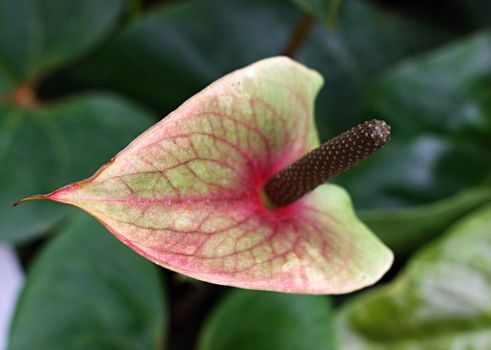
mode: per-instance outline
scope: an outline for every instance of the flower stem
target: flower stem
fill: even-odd
[[[283,54],[290,57],[295,57],[298,52],[301,48],[308,36],[315,22],[315,17],[310,14],[305,14],[295,29],[287,45],[283,51]]]
[[[383,121],[373,119],[359,125],[339,135],[311,151],[301,158],[276,174],[267,182],[264,191],[271,203],[278,207],[288,205],[327,181],[340,174],[382,148],[390,139],[390,126]]]

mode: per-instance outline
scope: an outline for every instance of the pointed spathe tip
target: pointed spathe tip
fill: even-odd
[[[21,199],[12,204],[13,207],[17,206],[22,203],[27,201],[34,200],[47,200],[49,199],[47,195],[33,195]]]

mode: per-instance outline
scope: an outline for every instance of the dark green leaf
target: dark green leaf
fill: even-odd
[[[446,228],[457,219],[482,205],[491,201],[491,188],[487,187],[481,187],[479,188],[469,189],[443,200],[429,204],[408,208],[378,209],[359,212],[361,219],[394,251],[396,255],[407,254],[437,236]]]
[[[243,290],[234,290],[216,310],[206,324],[201,336],[199,350],[227,350],[231,349],[240,350],[271,350],[275,349],[290,350],[325,350],[334,349],[333,334],[331,327],[331,315],[330,306],[327,298],[323,296],[307,296]]]
[[[153,265],[123,245],[102,228],[95,220],[82,216],[73,222],[51,241],[32,266],[17,308],[11,331],[9,350],[63,350],[67,349],[116,350],[156,349],[163,341],[165,308],[162,298],[163,293],[156,269]]]
[[[4,167],[0,174],[0,220],[0,240],[21,241],[44,232],[60,219],[64,214],[64,209],[56,205],[45,203],[34,203],[12,208],[13,203],[26,195],[49,192],[66,183],[72,182],[82,177],[90,176],[100,165],[106,162],[118,151],[126,145],[136,136],[152,123],[148,112],[122,99],[107,95],[85,95],[60,102],[37,110],[29,111],[11,106],[0,106],[0,161]]]
[[[366,116],[362,115],[365,96],[373,80],[385,69],[409,55],[416,54],[449,40],[450,34],[431,26],[387,11],[367,1],[345,0],[339,11],[336,29],[332,30],[320,24],[314,27],[308,38],[303,49],[299,52],[298,59],[307,65],[321,72],[327,80],[317,102],[317,122],[321,136],[325,140],[329,137],[340,133],[357,124]],[[377,117],[370,114],[369,118]]]
[[[125,31],[96,55],[69,73],[78,81],[116,90],[133,96],[165,112],[170,112],[193,94],[223,74],[263,57],[280,54],[284,51],[291,39],[302,14],[286,1],[232,0],[224,2],[217,0],[188,1],[173,7],[166,6],[144,18]],[[390,64],[406,56],[423,50],[448,39],[449,35],[430,26],[394,15],[364,1],[346,0],[341,8],[337,29],[333,31],[320,24],[314,27],[298,55],[299,60],[320,71],[328,79],[318,101],[318,121],[322,139],[345,130],[359,121],[364,90],[373,77]]]
[[[203,1],[190,1],[171,6],[164,6],[137,22],[119,35],[97,55],[72,72],[76,79],[126,93],[152,105],[162,111],[170,112],[209,83],[232,70],[248,64],[265,57],[280,54],[288,42],[291,31],[301,14],[293,5],[281,0],[275,0],[266,2],[259,0],[207,0]]]
[[[76,0],[1,0],[0,5],[0,91],[11,88],[23,80],[34,77],[48,69],[73,59],[83,53],[101,38],[114,24],[123,6],[123,0],[107,0],[103,1],[91,0],[80,1]]]
[[[372,89],[369,114],[385,120],[392,125],[392,140],[382,152],[341,177],[339,181],[353,194],[355,204],[359,207],[367,208],[397,206],[406,206],[429,202],[449,196],[469,186],[474,186],[483,182],[491,171],[491,82],[491,34],[482,33],[407,62],[388,71]]]
[[[425,350],[470,349],[487,349],[491,348],[491,265],[491,207],[487,206],[451,228],[445,238],[426,248],[412,260],[407,269],[390,285],[373,290],[353,300],[343,307],[337,320],[337,333],[340,349],[359,350],[365,349],[390,350],[406,349]]]
[[[370,102],[370,106],[373,111],[389,121],[395,129],[406,135],[419,134],[426,129],[432,133],[448,134],[457,139],[467,137],[483,137],[482,141],[490,141],[483,138],[491,133],[491,118],[487,109],[490,105],[485,103],[486,98],[491,100],[491,32],[482,32],[423,56],[408,61],[388,71],[373,88]]]

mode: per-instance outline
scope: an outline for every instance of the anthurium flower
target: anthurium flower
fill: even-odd
[[[175,111],[141,135],[88,179],[77,182],[45,195],[32,196],[26,199],[47,199],[76,206],[97,218],[106,228],[124,243],[142,255],[161,266],[204,281],[238,287],[298,293],[332,294],[349,292],[375,283],[392,264],[392,254],[355,215],[347,191],[333,184],[323,184],[307,194],[297,193],[302,172],[317,173],[318,158],[314,153],[312,166],[302,166],[283,176],[272,185],[267,182],[285,168],[319,145],[313,114],[314,99],[323,82],[320,74],[284,57],[276,57],[263,60],[223,77],[187,101]],[[364,126],[350,133],[357,139],[360,133],[368,135]],[[339,141],[327,151],[336,153],[343,140]],[[304,174],[311,183],[316,174]]]

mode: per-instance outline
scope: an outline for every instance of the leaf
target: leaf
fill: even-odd
[[[122,99],[109,95],[93,95],[83,95],[30,111],[13,106],[0,105],[0,163],[4,165],[0,175],[0,217],[0,240],[15,242],[21,242],[43,233],[50,228],[65,215],[65,209],[52,205],[35,205],[12,208],[12,204],[21,197],[34,192],[46,192],[67,182],[75,180],[81,176],[89,176],[101,162],[106,161],[151,123],[148,112]]]
[[[9,350],[35,349],[41,350],[70,349],[129,349],[156,349],[163,341],[164,320],[163,315],[165,309],[162,298],[163,293],[156,269],[149,263],[126,248],[105,232],[94,220],[86,218],[78,218],[73,221],[55,238],[45,248],[30,269],[24,290],[18,305],[11,331]]]
[[[358,350],[365,349],[389,350],[408,349],[422,350],[473,349],[487,349],[491,347],[491,338],[489,330],[491,326],[491,206],[488,206],[474,213],[451,228],[444,238],[425,248],[413,259],[407,269],[393,283],[364,294],[343,306],[337,320],[337,331],[340,349]]]
[[[491,188],[487,187],[479,187],[465,190],[450,197],[442,200],[425,205],[403,208],[384,209],[360,211],[359,214],[363,222],[371,229],[376,232],[378,237],[394,251],[396,255],[408,254],[425,243],[439,235],[445,229],[451,224],[464,215],[491,201]]]
[[[380,153],[339,178],[339,183],[351,190],[357,207],[363,208],[409,206],[427,203],[448,197],[466,188],[482,184],[491,171],[491,155],[489,151],[491,131],[491,65],[491,34],[483,32],[423,56],[412,59],[387,71],[372,88],[369,113],[387,121],[392,126],[393,136],[391,143]]]
[[[316,16],[322,21],[331,27],[335,27],[339,9],[343,1],[344,0],[291,0],[295,3],[305,11],[309,12]]]
[[[68,62],[84,53],[103,37],[114,24],[122,8],[123,0],[108,0],[104,1],[90,0],[81,1],[73,0],[2,0],[0,4],[0,92],[9,90],[25,80],[34,78],[46,70]]]
[[[265,2],[261,0],[199,0],[161,6],[119,34],[95,55],[69,72],[72,79],[128,94],[162,111],[170,112],[179,106],[183,101],[226,73],[262,58],[281,53],[287,44],[292,29],[302,14],[291,4],[282,0],[274,0]]]
[[[479,93],[485,88],[489,94],[491,87],[491,66],[488,62],[491,58],[491,32],[484,31],[473,35],[458,42],[444,47],[429,54],[414,59],[395,67],[386,73],[375,86],[371,100],[371,108],[384,116],[389,117],[394,127],[404,130],[406,134],[420,133],[424,130],[452,133],[456,136],[477,136],[481,133],[487,134],[491,129],[491,122],[484,108],[478,103]],[[396,107],[399,114],[394,116]]]
[[[292,295],[276,293],[239,290],[233,290],[217,308],[206,323],[201,335],[199,350],[227,350],[231,349],[242,350],[270,350],[274,349],[291,350],[325,350],[334,349],[334,345],[330,304],[325,297]]]
[[[185,99],[228,72],[262,58],[279,54],[285,50],[302,15],[291,2],[282,0],[227,0],[188,1],[172,6],[161,7],[118,35],[95,55],[68,72],[69,77],[80,84],[108,88],[127,94],[162,111],[172,111]],[[344,0],[340,11],[336,30],[330,30],[321,24],[313,27],[297,57],[299,61],[320,71],[328,80],[316,104],[318,108],[317,121],[321,139],[325,140],[350,128],[360,121],[364,92],[376,74],[407,55],[417,53],[449,39],[449,34],[414,20],[398,16],[366,1]]]
[[[278,57],[260,61],[219,80],[189,100],[177,110],[140,136],[89,179],[67,186],[45,196],[34,196],[27,199],[48,199],[77,206],[94,216],[123,242],[151,260],[165,267],[201,280],[240,287],[300,293],[344,293],[369,285],[378,280],[391,264],[392,255],[354,215],[347,192],[334,185],[324,185],[291,205],[274,211],[267,209],[260,196],[265,181],[278,171],[318,145],[313,119],[313,100],[323,81],[320,75],[287,58]]]
[[[342,132],[365,120],[373,119],[377,114],[364,114],[365,101],[373,81],[387,68],[407,57],[424,51],[446,42],[451,37],[451,33],[413,19],[401,16],[368,1],[344,0],[337,17],[337,24],[335,30],[322,25],[314,26],[298,55],[299,61],[319,71],[327,80],[326,86],[320,94],[317,104],[317,122],[321,139],[325,140]]]

